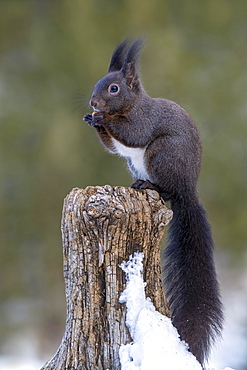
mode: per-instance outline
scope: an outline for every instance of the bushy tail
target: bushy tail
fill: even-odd
[[[213,241],[210,226],[207,220],[206,212],[196,196],[185,204],[180,201],[172,202],[173,217],[169,232],[169,244],[164,253],[165,266],[164,270],[166,295],[171,309],[173,325],[177,328],[181,338],[189,345],[189,349],[195,356],[202,365],[208,356],[211,344],[221,332],[223,319],[222,307],[213,256]]]

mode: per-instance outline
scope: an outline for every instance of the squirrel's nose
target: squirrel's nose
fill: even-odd
[[[90,105],[94,108],[97,108],[98,103],[96,99],[94,98],[96,97],[92,97],[90,101]]]

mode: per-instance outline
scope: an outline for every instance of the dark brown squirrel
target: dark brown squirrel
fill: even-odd
[[[137,67],[140,52],[143,44],[142,39],[137,39],[132,45],[127,38],[113,52],[108,72],[104,77],[97,82],[94,88],[90,103],[94,110],[93,114],[86,114],[83,119],[91,126],[95,128],[99,137],[104,145],[111,153],[115,153],[126,158],[131,173],[135,182],[132,187],[138,189],[155,189],[165,201],[170,201],[173,215],[169,231],[169,243],[164,252],[162,259],[165,291],[172,314],[172,322],[180,334],[180,338],[188,344],[190,350],[202,365],[208,357],[211,344],[221,332],[223,319],[222,307],[213,256],[214,245],[209,223],[204,209],[199,199],[196,187],[201,161],[201,142],[199,133],[192,119],[184,109],[174,102],[165,99],[148,97],[141,83]]]

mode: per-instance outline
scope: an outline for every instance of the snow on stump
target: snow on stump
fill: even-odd
[[[169,317],[169,312],[161,282],[160,249],[165,227],[172,218],[172,212],[166,208],[163,201],[155,191],[149,190],[137,190],[130,188],[106,186],[102,187],[88,187],[84,189],[73,189],[66,198],[64,204],[62,222],[62,231],[64,266],[64,276],[66,289],[67,315],[65,332],[61,344],[53,358],[44,365],[41,369],[100,370],[112,369],[117,370],[121,368],[119,353],[120,346],[130,343],[131,339],[126,323],[126,305],[119,302],[120,294],[125,288],[125,274],[119,266],[124,261],[129,260],[129,256],[137,252],[143,252],[143,277],[146,284],[146,296],[150,298],[157,311]]]
[[[142,278],[143,266],[142,262],[144,255],[137,252],[129,258],[128,262],[123,261],[120,266],[126,275],[126,288],[122,293],[120,297],[120,303],[126,303],[127,309],[126,322],[132,338],[132,342],[121,346],[120,351],[121,370],[202,370],[201,366],[192,353],[188,351],[188,345],[183,341],[181,341],[176,328],[172,324],[171,319],[160,313],[156,310],[150,299],[146,297],[145,291],[146,285]]]

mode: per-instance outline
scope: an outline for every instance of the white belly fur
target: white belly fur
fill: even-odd
[[[144,180],[148,180],[149,178],[148,174],[147,173],[144,159],[144,155],[146,150],[146,148],[133,148],[127,147],[122,144],[116,140],[112,138],[113,143],[117,154],[126,158],[129,158],[131,161],[131,165],[130,170],[132,170],[132,165],[134,170],[136,178]]]

